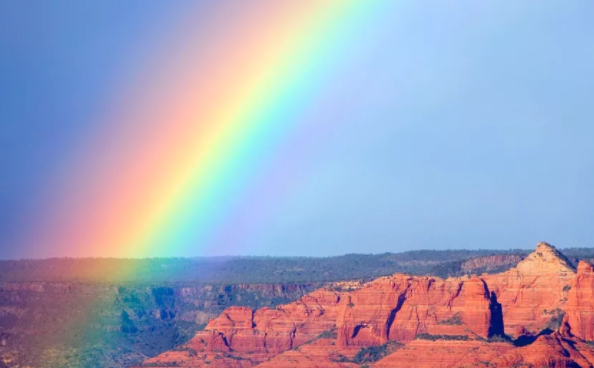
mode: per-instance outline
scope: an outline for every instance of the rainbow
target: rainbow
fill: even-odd
[[[47,206],[62,209],[46,216],[37,241],[56,251],[54,255],[138,257],[221,254],[233,254],[241,244],[241,237],[250,231],[250,216],[272,216],[267,201],[283,200],[292,186],[289,172],[301,148],[307,150],[306,134],[315,134],[318,127],[305,125],[303,117],[343,57],[357,41],[357,35],[380,15],[385,1],[375,0],[215,2],[180,19],[174,30],[162,38],[159,53],[127,75],[116,89],[110,106],[80,145],[55,184],[56,190]]]

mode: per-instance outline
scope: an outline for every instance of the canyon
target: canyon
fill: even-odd
[[[355,254],[327,258],[285,257],[164,258],[150,259],[57,258],[36,260],[0,260],[0,368],[4,363],[11,368],[127,368],[186,343],[212,319],[229,307],[238,306],[256,309],[290,303],[321,287],[329,287],[336,291],[350,289],[341,280],[368,281],[379,276],[400,272],[419,274],[432,273],[457,275],[479,267],[510,267],[510,260],[523,256],[522,250],[513,250],[514,254],[490,250],[448,250],[444,251],[417,251],[373,255]]]
[[[200,285],[183,283],[172,285],[149,285],[129,284],[123,285],[82,283],[13,282],[0,284],[0,361],[11,367],[73,368],[94,367],[128,367],[185,342],[227,307],[241,303],[252,307],[273,306],[295,300],[320,287],[324,283],[311,283],[286,285],[270,284]]]
[[[339,286],[326,285],[288,304],[257,309],[235,306],[228,308],[185,343],[172,350],[146,360],[137,367],[209,367],[214,368],[283,367],[331,368],[378,367],[419,367],[446,368],[469,367],[559,368],[592,367],[594,362],[594,268],[588,261],[580,261],[577,265],[548,243],[539,243],[534,251],[506,271],[495,273],[470,274],[445,278],[398,273],[364,282],[345,282]]]
[[[553,331],[590,341],[592,333],[587,327],[594,313],[589,310],[591,273],[586,263],[578,264],[579,260],[591,260],[594,256],[593,248],[566,248],[559,252],[540,245],[537,252],[514,249],[504,250],[423,250],[372,255],[356,254],[325,258],[287,258],[261,257],[130,259],[61,259],[0,261],[0,367],[21,368],[109,368],[187,366],[226,366],[233,367],[270,366],[347,366],[391,364],[389,359],[380,364],[380,357],[395,359],[412,349],[457,360],[456,349],[485,351],[485,362],[489,351],[498,356],[511,347],[529,348],[541,335],[549,339]],[[566,327],[559,329],[565,314]]]

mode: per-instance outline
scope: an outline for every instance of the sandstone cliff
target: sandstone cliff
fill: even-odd
[[[575,275],[575,270],[564,256],[553,247],[546,243],[539,243],[535,251],[528,256],[515,267],[505,272],[493,275],[483,275],[482,278],[496,295],[498,302],[502,304],[505,333],[515,338],[527,333],[536,334],[547,326],[556,311],[564,309],[568,299],[569,288]]]
[[[594,339],[594,268],[585,262],[580,264],[576,271],[565,257],[549,244],[538,243],[536,250],[508,271],[493,275],[469,276],[454,278],[423,277],[400,274],[380,278],[345,291],[322,288],[292,303],[272,309],[229,308],[213,320],[188,343],[178,349],[145,361],[145,367],[166,367],[170,366],[223,368],[272,367],[358,367],[363,364],[375,367],[539,367],[591,367],[594,362],[594,346],[587,342]]]
[[[565,308],[566,313],[564,321],[565,325],[565,331],[574,336],[586,340],[594,340],[594,268],[591,264],[581,261],[578,266],[577,274],[572,283],[569,292],[568,302]]]

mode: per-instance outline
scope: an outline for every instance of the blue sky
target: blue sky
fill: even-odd
[[[542,239],[562,247],[594,245],[594,145],[594,1],[519,1],[395,2],[377,25],[361,31],[356,51],[345,58],[307,116],[319,125],[331,119],[341,119],[342,128],[330,130],[305,164],[309,174],[293,197],[284,204],[283,215],[263,225],[269,230],[242,249],[248,254],[320,256],[347,253],[393,252],[416,249],[531,247]],[[141,65],[164,29],[188,8],[188,2],[130,1],[8,1],[0,4],[0,258],[36,257],[24,240],[27,232],[35,231],[34,214],[41,210],[47,178],[60,169],[77,140],[97,121],[92,120],[106,103],[113,80],[123,71]]]

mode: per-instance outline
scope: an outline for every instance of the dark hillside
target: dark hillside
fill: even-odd
[[[433,274],[443,266],[445,271],[436,272],[440,275],[457,274],[456,263],[467,259],[498,254],[526,255],[527,250],[451,250],[439,251],[425,250],[400,253],[368,254],[349,254],[342,256],[321,258],[299,257],[235,257],[213,258],[160,258],[150,259],[60,258],[37,260],[10,260],[0,261],[0,282],[69,282],[130,283],[191,282],[210,284],[282,283],[323,282],[368,278],[392,274],[397,272],[416,274]],[[583,256],[585,250],[575,250],[574,255]],[[588,254],[594,258],[594,251]]]

